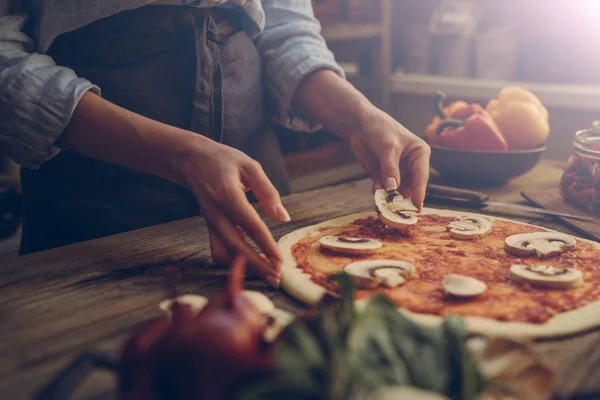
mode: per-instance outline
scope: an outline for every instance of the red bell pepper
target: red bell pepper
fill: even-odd
[[[426,139],[430,145],[466,150],[495,151],[507,151],[508,147],[506,141],[499,128],[488,113],[479,104],[468,104],[464,102],[456,102],[443,109],[442,102],[445,97],[444,93],[438,93],[436,104],[437,115],[426,129]]]

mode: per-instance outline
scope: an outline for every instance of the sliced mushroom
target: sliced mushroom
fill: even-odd
[[[375,192],[374,198],[375,200],[376,210],[381,221],[388,226],[402,230],[406,229],[417,222],[417,218],[418,208],[414,205],[410,199],[404,199],[400,193],[396,191],[389,192],[383,189],[380,189]]]
[[[567,289],[579,286],[583,284],[583,274],[578,270],[571,268],[558,268],[548,265],[541,265],[531,266],[516,264],[511,266],[508,277],[515,282],[520,283],[527,283],[536,286],[559,289]]]
[[[159,308],[169,320],[171,316],[171,307],[176,301],[177,303],[189,306],[193,314],[196,314],[200,312],[208,302],[208,298],[198,295],[187,295],[187,294],[175,298],[165,300],[159,303]],[[258,311],[263,314],[267,314],[272,311],[275,307],[272,301],[265,295],[259,292],[244,290],[241,295]]]
[[[257,291],[242,290],[242,296],[258,311],[263,314],[267,314],[276,308],[271,299],[262,293]]]
[[[295,317],[294,315],[282,309],[275,308],[266,314],[266,327],[263,336],[266,342],[271,342],[275,341],[281,332],[289,325],[294,321]]]
[[[505,239],[505,249],[507,253],[519,256],[529,256],[534,254],[541,259],[556,256],[566,251],[574,249],[576,245],[576,240],[571,236],[556,232],[538,232],[536,233],[529,233],[513,235]]]
[[[382,247],[382,242],[376,239],[360,238],[344,236],[328,236],[320,239],[320,243],[321,247],[338,253],[347,254],[372,254]]]
[[[447,226],[450,236],[455,239],[464,240],[474,240],[489,235],[492,231],[492,221],[484,217],[474,216],[472,217],[466,217],[459,220],[450,222]]]
[[[159,308],[165,315],[167,319],[170,319],[172,314],[171,310],[172,306],[175,302],[185,305],[189,306],[192,313],[196,314],[201,311],[208,302],[208,298],[198,295],[183,295],[172,299],[168,299],[163,301],[159,303]]]
[[[380,285],[388,287],[396,287],[401,285],[415,276],[416,272],[414,266],[410,263],[404,261],[390,260],[367,260],[352,263],[347,265],[344,269],[353,279],[356,284],[359,288],[374,288]]]
[[[276,308],[273,302],[265,295],[259,292],[244,290],[241,295],[258,311],[265,316],[265,327],[263,335],[265,341],[270,342],[274,341],[284,329],[294,321],[295,316],[289,312]],[[168,321],[172,316],[171,307],[175,302],[189,306],[193,314],[197,314],[205,307],[208,302],[208,298],[198,295],[183,295],[176,298],[165,300],[159,303],[159,308],[165,315]]]
[[[449,274],[444,278],[443,283],[444,290],[449,294],[458,297],[472,297],[477,296],[483,293],[487,290],[487,285],[483,282],[474,278],[456,274]]]

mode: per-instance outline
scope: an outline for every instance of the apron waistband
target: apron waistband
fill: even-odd
[[[207,7],[202,6],[202,1],[184,0],[162,0],[145,7],[175,7],[179,9],[177,12],[189,12],[190,8],[195,9],[194,12],[200,13],[204,16],[213,20],[218,28],[214,40],[219,43],[225,40],[235,33],[243,29],[245,15],[241,12],[234,9],[211,6]]]

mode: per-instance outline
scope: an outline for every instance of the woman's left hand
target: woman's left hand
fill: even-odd
[[[304,78],[297,91],[293,102],[294,108],[302,114],[316,121],[332,132],[348,140],[358,161],[374,182],[375,187],[383,187],[389,190],[399,189],[404,196],[412,199],[414,204],[420,209],[423,205],[429,174],[430,147],[420,138],[415,135],[389,115],[376,107],[361,93],[349,83],[330,70],[321,69]]]
[[[415,135],[385,112],[373,107],[371,114],[362,119],[359,129],[350,135],[349,139],[353,153],[368,175],[374,182],[374,188],[384,188],[388,190],[398,189],[404,197],[411,198],[416,206],[420,209],[423,205],[429,173],[430,147],[420,138]]]

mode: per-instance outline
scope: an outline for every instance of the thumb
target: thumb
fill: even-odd
[[[396,190],[400,185],[400,169],[399,171],[400,154],[391,148],[390,150],[383,154],[380,160],[381,183],[384,188],[389,191],[392,190]]]

